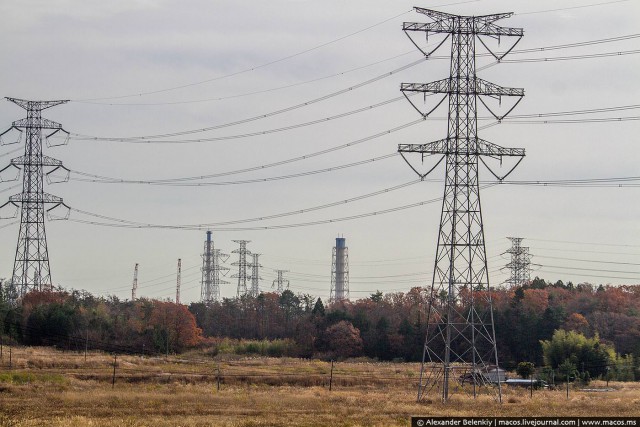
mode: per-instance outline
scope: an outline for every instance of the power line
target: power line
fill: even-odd
[[[629,0],[614,0],[611,1],[596,3],[586,5],[567,7],[551,9],[542,10],[526,12],[514,13],[517,15],[525,15],[545,13],[560,11],[570,10],[577,9],[586,8],[598,6],[608,5],[617,3],[621,3],[631,1]]]
[[[429,59],[424,57],[388,72],[351,86],[307,101],[267,113],[217,125],[196,129],[170,133],[142,136],[111,138],[84,135],[80,134],[70,134],[74,137],[80,137],[89,140],[112,140],[120,142],[127,140],[129,141],[140,140],[147,140],[172,137],[210,131],[238,125],[255,121],[285,113],[317,103],[352,91],[368,85],[393,75],[417,65]]]
[[[97,98],[91,98],[74,100],[74,102],[85,101],[91,101],[117,99],[136,97],[172,91],[189,87],[196,86],[215,81],[225,79],[250,72],[276,64],[293,58],[319,49],[363,32],[383,24],[411,12],[410,10],[397,15],[393,16],[382,21],[341,37],[332,40],[284,57],[255,66],[224,75],[215,77],[197,82],[189,83],[168,88],[117,96]]]
[[[111,138],[80,137],[71,139],[78,141],[94,141],[98,140],[102,141],[111,142],[143,143],[147,144],[152,143],[194,143],[211,142],[238,139],[272,134],[328,122],[360,113],[370,111],[379,107],[391,104],[405,98],[401,96],[383,101],[378,103],[342,113],[327,117],[317,119],[305,122],[277,128],[241,134],[223,136],[182,140],[162,140],[158,141],[122,139]]]

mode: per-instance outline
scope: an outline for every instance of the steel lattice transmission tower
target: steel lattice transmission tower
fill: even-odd
[[[332,258],[332,269],[330,295],[330,302],[335,302],[349,299],[349,265],[348,248],[346,245],[346,238],[340,237],[336,239],[336,245],[333,249]]]
[[[202,302],[209,303],[220,300],[220,285],[230,283],[221,279],[220,274],[225,275],[230,269],[221,264],[229,259],[229,254],[222,253],[220,249],[215,249],[211,231],[207,231],[207,239],[204,246],[202,274],[201,291],[201,298]]]
[[[252,261],[250,264],[252,273],[250,277],[251,281],[251,288],[249,292],[250,296],[257,297],[260,293],[259,281],[263,279],[259,274],[259,270],[262,266],[259,262],[259,256],[262,254],[252,253]]]
[[[249,277],[247,273],[247,268],[249,264],[247,262],[247,255],[251,255],[251,252],[246,249],[246,245],[251,241],[245,240],[234,240],[232,241],[239,244],[239,248],[231,252],[238,254],[238,261],[231,264],[233,266],[238,266],[238,273],[231,276],[233,278],[238,278],[237,295],[239,297],[247,294],[247,280]]]
[[[181,278],[182,267],[181,264],[181,259],[178,259],[177,268],[176,290],[176,301],[175,299],[176,304],[180,304],[180,298]]]
[[[491,389],[488,373],[498,365],[491,297],[487,291],[489,283],[478,179],[478,168],[480,156],[499,158],[506,156],[524,156],[524,149],[504,148],[479,138],[477,132],[477,99],[489,109],[480,96],[499,98],[506,96],[520,97],[507,115],[524,96],[524,89],[505,88],[476,77],[476,38],[486,47],[480,36],[499,38],[505,36],[523,37],[523,29],[498,27],[494,22],[513,15],[509,13],[481,16],[460,16],[415,7],[416,11],[429,17],[431,23],[403,23],[403,29],[408,36],[411,31],[446,34],[446,38],[432,51],[424,54],[428,57],[450,37],[451,43],[450,77],[430,83],[402,83],[400,91],[428,94],[445,94],[440,104],[448,97],[449,109],[447,138],[425,144],[400,144],[398,150],[406,160],[405,153],[420,153],[423,159],[428,155],[440,155],[446,162],[446,176],[433,279],[429,299],[427,335],[425,341],[418,393],[418,401],[429,393],[438,394],[444,402],[454,390],[467,389],[475,397],[478,391]],[[501,401],[501,390],[498,383],[497,396]],[[498,57],[487,48],[499,60],[514,47]],[[499,117],[490,110],[499,121],[505,116]],[[409,164],[423,178],[428,174],[421,174]]]
[[[132,286],[132,301],[135,301],[137,297],[138,277],[139,265],[140,264],[136,263],[134,269],[133,281]]]
[[[512,243],[512,247],[505,252],[511,255],[510,261],[505,267],[510,269],[510,276],[506,283],[511,286],[522,286],[530,281],[531,263],[531,256],[529,253],[529,247],[524,247],[521,245],[523,238],[515,237],[507,237]]]
[[[52,286],[48,251],[45,228],[45,213],[50,211],[61,205],[66,206],[61,198],[43,191],[44,167],[54,168],[46,174],[47,176],[60,168],[68,171],[59,160],[43,155],[43,128],[53,131],[44,137],[48,138],[60,132],[68,134],[60,124],[42,117],[42,110],[66,103],[68,100],[44,101],[31,101],[6,97],[6,99],[27,110],[27,117],[12,123],[12,127],[0,135],[1,137],[13,129],[26,134],[24,155],[11,160],[10,165],[2,170],[12,167],[23,169],[23,187],[21,193],[11,196],[9,200],[3,207],[10,204],[21,208],[21,218],[12,278],[9,287],[9,300],[14,304],[30,290],[50,290]],[[45,204],[53,204],[51,208],[45,210]]]
[[[278,294],[282,294],[283,291],[285,286],[289,289],[289,280],[285,279],[284,278],[284,273],[288,273],[288,270],[274,270],[277,274],[277,278],[273,281],[272,287],[276,287],[276,290]]]

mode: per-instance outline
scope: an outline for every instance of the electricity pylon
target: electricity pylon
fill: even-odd
[[[507,237],[512,243],[512,247],[505,252],[511,255],[510,261],[505,267],[510,269],[510,277],[506,281],[507,284],[511,286],[522,286],[530,281],[531,263],[531,256],[529,253],[529,247],[524,247],[521,245],[523,238],[515,237]]]
[[[246,249],[246,245],[251,241],[245,240],[232,240],[239,244],[239,248],[231,252],[238,254],[238,261],[231,264],[238,267],[238,273],[231,276],[233,278],[238,278],[237,294],[237,298],[247,294],[247,280],[249,277],[247,273],[247,269],[248,265],[246,257],[252,253]]]
[[[400,144],[398,150],[404,158],[406,153],[420,153],[423,159],[428,155],[441,155],[446,161],[446,176],[433,279],[428,305],[428,325],[423,354],[418,393],[418,401],[429,393],[439,393],[442,400],[447,401],[451,392],[458,390],[468,390],[476,397],[477,392],[491,389],[491,370],[497,370],[498,363],[489,282],[479,190],[478,163],[482,156],[498,158],[505,156],[524,156],[524,149],[504,148],[479,138],[477,132],[477,99],[499,120],[506,116],[524,96],[524,90],[499,86],[477,77],[475,43],[477,38],[499,62],[513,47],[499,56],[490,51],[480,36],[499,38],[503,36],[519,36],[515,46],[523,35],[523,29],[498,27],[494,22],[509,17],[512,13],[478,16],[460,16],[416,7],[416,11],[429,17],[433,23],[403,23],[403,29],[408,36],[410,31],[445,34],[446,38],[429,54],[418,47],[426,56],[430,56],[450,37],[452,42],[449,78],[429,83],[402,83],[401,90],[406,97],[406,92],[420,92],[424,94],[444,94],[442,100],[428,114],[422,114],[425,118],[448,97],[449,109],[447,138],[425,144]],[[502,117],[495,115],[480,96],[499,98],[506,96],[520,97],[512,108]],[[422,175],[405,159],[414,171],[423,178],[435,168]],[[497,383],[497,396],[501,401],[501,387]]]
[[[23,170],[23,187],[21,193],[11,196],[8,202],[0,207],[10,204],[21,208],[21,218],[12,278],[9,287],[9,300],[13,305],[30,290],[52,290],[52,284],[45,228],[45,213],[50,211],[61,205],[67,207],[61,198],[45,192],[43,186],[45,166],[53,168],[46,175],[60,169],[68,171],[59,160],[43,155],[42,145],[43,141],[43,129],[54,130],[46,136],[46,139],[60,132],[68,134],[60,124],[42,117],[42,110],[66,103],[68,100],[44,101],[31,101],[7,97],[6,99],[27,110],[27,117],[13,122],[11,128],[0,134],[0,138],[13,129],[26,134],[24,155],[13,159],[1,172],[11,167]],[[53,204],[51,208],[45,210],[45,204]]]
[[[176,290],[176,298],[175,300],[176,304],[180,304],[180,298],[181,278],[182,267],[181,264],[181,259],[178,259],[177,268]]]
[[[288,290],[289,287],[289,280],[285,279],[284,278],[284,273],[288,273],[288,270],[274,270],[277,274],[277,278],[273,281],[272,287],[276,287],[276,290],[278,294],[282,294],[284,290],[285,284]]]
[[[134,268],[134,272],[132,286],[132,301],[135,301],[137,297],[138,277],[139,265],[140,264],[136,263]]]
[[[262,266],[259,262],[259,256],[262,254],[252,253],[252,261],[250,264],[252,272],[250,277],[251,279],[251,288],[249,294],[253,297],[257,297],[260,293],[259,281],[263,278],[259,274],[259,270]]]
[[[226,275],[229,269],[221,264],[229,259],[229,255],[224,253],[219,249],[215,249],[211,231],[207,231],[207,239],[204,246],[202,274],[201,293],[201,301],[208,304],[220,300],[220,285],[230,283],[221,279],[220,274]]]

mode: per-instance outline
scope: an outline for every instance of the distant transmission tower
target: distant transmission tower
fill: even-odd
[[[222,265],[222,262],[226,262],[230,255],[222,253],[220,249],[215,249],[211,231],[207,231],[207,239],[205,242],[203,258],[201,294],[201,300],[206,303],[210,303],[220,300],[220,285],[230,283],[220,278],[220,273],[226,274],[229,268]]]
[[[12,167],[18,168],[23,167],[23,187],[21,193],[11,196],[5,205],[10,204],[21,207],[21,218],[12,278],[9,287],[9,300],[13,305],[30,290],[50,290],[52,286],[44,220],[45,214],[45,203],[54,205],[46,211],[50,211],[61,205],[66,206],[61,198],[43,191],[44,167],[52,167],[47,176],[60,168],[68,172],[60,161],[44,155],[42,150],[43,136],[43,129],[54,130],[44,137],[48,138],[59,132],[67,133],[60,124],[42,117],[42,110],[68,102],[67,100],[47,101],[31,101],[6,97],[6,99],[27,110],[27,117],[12,123],[12,127],[0,135],[0,138],[14,128],[22,134],[24,129],[26,134],[24,155],[11,160],[10,165],[0,171]]]
[[[284,273],[288,273],[288,270],[275,270],[277,274],[277,278],[273,281],[272,287],[276,287],[277,293],[281,295],[284,290],[285,284],[288,290],[289,284],[289,280],[284,279]]]
[[[251,276],[251,288],[249,294],[253,297],[257,297],[260,293],[259,281],[262,279],[259,274],[259,270],[262,266],[259,262],[259,257],[261,254],[252,253],[252,260],[251,267],[252,271]]]
[[[330,302],[335,302],[349,299],[349,272],[348,251],[345,238],[341,237],[336,238],[336,245],[333,249],[332,260],[332,269],[330,295]]]
[[[177,273],[176,294],[176,304],[180,304],[180,297],[181,277],[181,259],[178,259],[177,269]]]
[[[247,280],[249,276],[247,274],[247,270],[248,264],[246,259],[247,255],[251,255],[251,252],[246,249],[246,245],[251,241],[243,240],[232,240],[240,245],[239,249],[232,251],[232,253],[238,253],[238,261],[231,264],[238,267],[238,273],[231,276],[233,278],[238,278],[237,295],[239,297],[247,294]]]
[[[140,264],[136,263],[134,268],[134,272],[132,288],[132,301],[135,301],[137,297],[138,277],[138,273],[139,265]]]
[[[400,144],[398,150],[404,158],[405,153],[420,153],[423,159],[427,155],[441,155],[446,161],[446,178],[432,286],[429,299],[427,336],[425,340],[418,392],[418,401],[429,393],[438,393],[443,401],[447,401],[450,393],[456,390],[468,390],[475,397],[477,392],[491,386],[487,373],[498,365],[491,297],[488,291],[489,283],[478,179],[478,162],[481,155],[500,159],[504,156],[524,156],[524,149],[503,148],[477,137],[477,99],[489,109],[480,96],[487,96],[500,99],[504,96],[524,97],[523,89],[504,88],[476,77],[476,37],[498,61],[503,58],[513,47],[499,57],[491,52],[480,37],[523,36],[523,29],[498,27],[494,22],[500,19],[510,17],[512,13],[478,16],[459,16],[415,7],[416,11],[431,18],[431,23],[403,23],[403,31],[447,34],[446,38],[430,53],[422,52],[428,57],[450,37],[452,42],[449,78],[429,83],[402,83],[401,88],[402,93],[412,92],[444,94],[441,103],[448,97],[449,106],[447,138],[425,144]],[[497,396],[501,401],[501,389],[498,383]],[[410,165],[422,178],[428,174],[421,174]],[[492,113],[500,121],[504,116],[499,117]]]
[[[531,263],[531,256],[529,253],[529,247],[525,247],[521,246],[523,238],[513,237],[507,237],[512,243],[512,247],[506,251],[511,255],[510,262],[505,266],[510,269],[510,278],[505,282],[511,286],[522,286],[530,281]]]

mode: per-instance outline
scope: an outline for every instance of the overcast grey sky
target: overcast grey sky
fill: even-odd
[[[516,49],[531,49],[640,34],[640,2],[599,0],[480,1],[284,0],[260,1],[24,0],[0,3],[0,95],[28,99],[70,99],[71,103],[46,110],[43,116],[61,123],[71,134],[113,138],[154,135],[200,129],[267,114],[348,88],[416,61],[422,57],[401,30],[403,21],[428,22],[427,17],[410,11],[414,5],[468,16],[513,11],[515,16],[497,24],[524,28],[525,36]],[[246,183],[237,181],[293,175],[395,154],[398,143],[422,143],[446,137],[445,104],[425,122],[330,153],[276,167],[192,182],[235,182],[227,185],[174,186],[77,181],[87,176],[72,173],[70,182],[46,186],[47,191],[62,197],[74,209],[147,224],[175,225],[216,223],[296,211],[360,196],[416,180],[414,173],[398,156],[344,169],[286,179]],[[640,241],[638,187],[611,188],[500,185],[484,190],[481,197],[492,285],[504,282],[508,236],[521,236],[539,265],[532,274],[548,279],[601,284],[640,283]],[[292,290],[328,298],[332,248],[337,235],[345,236],[350,252],[351,298],[430,284],[441,205],[438,201],[421,206],[352,220],[280,229],[214,231],[215,246],[229,252],[237,248],[232,239],[248,239],[250,251],[261,253],[263,289],[270,289],[276,269],[288,269]],[[362,139],[419,119],[409,102],[400,100],[357,114],[270,134],[190,143],[137,143],[73,138],[68,145],[44,149],[75,172],[142,181],[217,174],[302,156]],[[206,230],[117,228],[85,224],[76,220],[115,223],[72,211],[69,221],[49,221],[46,229],[54,284],[129,298],[134,263],[140,263],[139,296],[174,298],[176,259],[183,258],[182,301],[199,300],[201,257]],[[504,123],[480,131],[480,137],[506,147],[524,147],[528,154],[509,180],[550,180],[639,176],[638,120],[612,122],[548,123]],[[503,86],[525,88],[526,97],[512,113],[522,115],[637,105],[640,93],[640,55],[633,54],[555,61],[503,63],[477,72],[480,77]],[[332,98],[277,115],[220,129],[161,139],[179,141],[259,133],[338,115],[397,98],[401,82],[427,82],[448,77],[448,60],[433,59]],[[441,165],[425,182],[339,206],[270,220],[240,223],[232,227],[271,227],[347,217],[440,198],[444,169]],[[640,37],[557,50],[512,53],[507,60],[578,56],[638,50]],[[0,226],[0,277],[10,278],[19,224],[4,219]],[[549,120],[637,117],[637,108],[617,111],[545,118]],[[23,110],[4,100],[0,104],[0,125],[3,129],[25,115]],[[3,200],[20,191],[15,182],[1,182],[0,196]],[[0,148],[2,167],[19,154],[11,144]],[[234,296],[237,283],[228,278],[221,295]],[[503,51],[512,40],[487,40],[489,46]],[[451,44],[446,42],[435,55],[447,57]],[[484,55],[478,58],[478,69],[493,62]],[[481,179],[493,180],[483,169]]]

